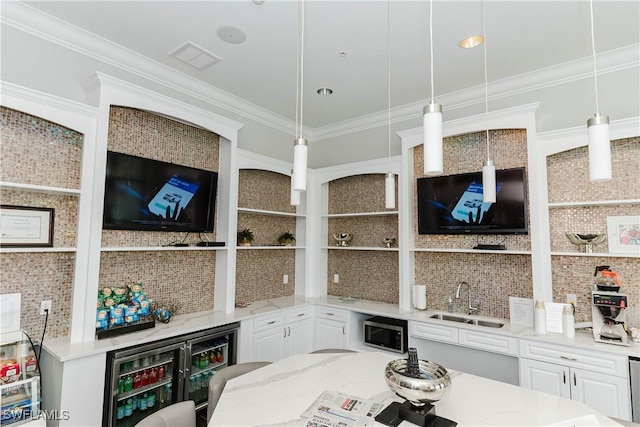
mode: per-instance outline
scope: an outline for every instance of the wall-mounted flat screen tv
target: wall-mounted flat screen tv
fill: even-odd
[[[217,189],[218,173],[155,160],[108,151],[107,156],[103,224],[103,229],[114,229],[164,231],[213,232]]]
[[[524,168],[496,170],[496,203],[483,203],[482,173],[478,172],[434,177],[417,178],[418,228],[419,234],[528,234],[528,229],[526,173]]]

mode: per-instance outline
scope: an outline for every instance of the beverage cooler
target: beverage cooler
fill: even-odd
[[[150,414],[171,404],[186,400],[194,400],[199,414],[206,417],[209,380],[214,373],[226,366],[236,364],[236,352],[238,323],[228,325],[153,343],[128,348],[108,353],[103,416],[103,427],[126,427],[133,426]]]
[[[40,375],[35,350],[27,336],[21,332],[3,335],[3,340],[0,344],[0,403],[1,409],[0,426],[4,426],[33,425],[39,423],[33,420],[38,419],[40,400]]]

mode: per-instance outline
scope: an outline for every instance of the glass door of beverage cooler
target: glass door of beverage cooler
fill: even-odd
[[[140,347],[115,353],[112,362],[110,389],[111,395],[109,399],[105,399],[105,404],[109,403],[107,422],[107,427],[132,427],[148,415],[164,407],[181,400],[183,379],[182,370],[185,342],[181,341],[159,347]]]
[[[217,371],[229,365],[235,364],[236,329],[211,334],[196,338],[187,341],[187,353],[188,357],[184,360],[190,365],[185,369],[185,373],[188,380],[185,379],[185,396],[184,400],[193,400],[196,405],[196,410],[199,411],[207,407],[208,397],[208,385],[211,378]]]

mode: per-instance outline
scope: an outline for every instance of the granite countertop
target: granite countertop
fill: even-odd
[[[209,427],[220,426],[284,425],[293,426],[305,425],[307,420],[301,416],[323,391],[337,392],[361,399],[373,399],[384,402],[385,407],[391,400],[401,401],[386,385],[383,373],[386,364],[397,357],[384,352],[362,352],[335,354],[301,354],[292,356],[230,380],[227,384],[209,423]],[[464,373],[451,371],[451,386],[447,396],[435,403],[436,415],[457,422],[459,426],[499,426],[533,425],[546,426],[603,425],[619,426],[616,422],[580,402]],[[404,420],[400,426],[414,426]]]
[[[632,356],[640,356],[640,343],[633,343],[628,347],[594,342],[591,332],[577,331],[574,338],[567,338],[559,334],[550,333],[543,335],[536,335],[533,328],[513,325],[507,320],[499,319],[506,324],[501,328],[491,328],[433,319],[429,316],[442,311],[424,310],[402,310],[395,304],[365,300],[351,301],[344,301],[334,296],[310,297],[288,296],[251,303],[247,307],[236,308],[232,314],[212,310],[176,316],[167,324],[159,323],[153,328],[105,339],[83,342],[71,343],[68,336],[44,340],[44,349],[61,362],[151,342],[251,319],[257,316],[279,310],[313,305],[337,308],[365,314],[384,316],[475,330],[489,333],[577,347],[610,353]],[[484,316],[473,316],[479,318]]]

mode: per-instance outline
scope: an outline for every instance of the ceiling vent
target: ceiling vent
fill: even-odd
[[[221,61],[222,59],[191,42],[187,41],[169,53],[169,55],[174,57],[200,70],[203,70]]]

